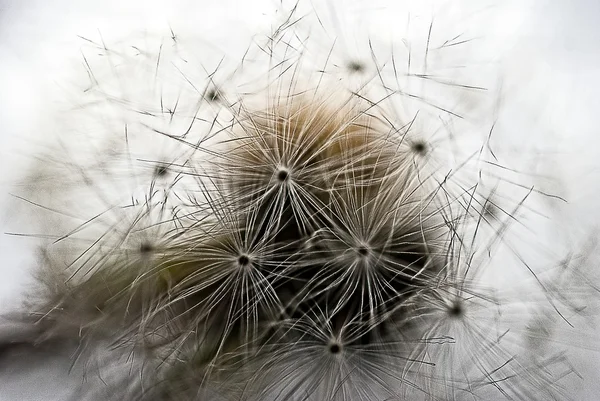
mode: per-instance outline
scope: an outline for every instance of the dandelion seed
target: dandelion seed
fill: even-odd
[[[155,167],[154,175],[157,177],[165,177],[169,172],[169,170],[167,166],[162,165]]]
[[[207,99],[212,102],[216,102],[220,100],[220,95],[217,89],[215,88],[208,90],[205,96],[206,98]]]
[[[280,182],[284,182],[288,179],[289,175],[289,173],[284,169],[280,169],[277,173],[277,178]]]
[[[149,243],[145,242],[140,245],[140,252],[143,254],[147,254],[151,253],[154,249],[154,247]]]
[[[450,305],[448,309],[448,313],[449,315],[454,317],[459,318],[463,315],[464,311],[463,310],[463,306],[459,301],[455,301],[452,305]]]
[[[423,142],[415,142],[411,145],[411,149],[417,154],[421,156],[425,155],[427,152],[427,145]]]
[[[243,267],[248,265],[250,262],[250,261],[249,257],[245,255],[240,255],[238,259],[238,264]]]
[[[335,355],[341,352],[341,347],[337,344],[334,343],[334,344],[329,345],[329,352]]]
[[[360,256],[365,257],[368,255],[369,255],[369,251],[368,247],[362,246],[358,248],[357,252]]]
[[[365,68],[362,63],[361,63],[357,61],[352,61],[348,63],[347,67],[351,73],[362,73],[365,69]]]

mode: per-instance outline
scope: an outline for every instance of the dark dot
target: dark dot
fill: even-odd
[[[460,302],[456,302],[448,308],[448,314],[453,317],[458,317],[462,316],[464,312],[463,307]]]
[[[337,354],[341,351],[341,347],[338,344],[334,343],[329,346],[329,351],[333,354]]]
[[[365,66],[361,63],[357,61],[352,61],[347,64],[347,66],[348,70],[353,73],[360,73],[364,71],[365,70]]]
[[[220,97],[219,94],[218,90],[215,88],[211,89],[206,92],[206,99],[212,102],[214,102],[218,101]]]
[[[486,217],[497,217],[498,208],[497,207],[490,199],[487,199],[484,204],[483,207],[482,211],[482,215]]]
[[[250,263],[250,259],[246,255],[242,255],[238,257],[238,262],[240,266],[246,266]]]
[[[414,142],[411,147],[414,152],[420,154],[420,155],[424,155],[426,153],[427,149],[427,147],[425,143],[423,142]]]
[[[167,175],[169,171],[168,167],[164,165],[158,165],[155,167],[154,174],[157,177],[163,177]]]
[[[154,249],[154,248],[151,244],[147,242],[143,242],[140,246],[140,252],[143,254],[147,254],[153,251]]]
[[[359,255],[363,256],[367,256],[369,252],[369,251],[366,247],[362,246],[363,247],[359,247],[357,251]]]
[[[289,175],[289,173],[285,170],[279,170],[277,174],[277,179],[282,182],[286,181],[288,179]]]

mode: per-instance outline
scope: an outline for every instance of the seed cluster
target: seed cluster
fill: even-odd
[[[262,42],[257,39],[234,64],[219,59],[213,71],[192,62],[174,33],[153,52],[140,45],[125,49],[96,44],[94,50],[110,62],[110,72],[123,87],[104,84],[92,61],[84,59],[91,86],[85,89],[84,112],[103,122],[108,139],[91,137],[75,160],[44,164],[44,180],[34,183],[55,202],[43,208],[69,212],[47,219],[61,230],[42,251],[43,294],[30,305],[25,320],[40,329],[32,341],[75,340],[84,356],[108,350],[144,357],[134,384],[118,377],[119,399],[162,400],[371,400],[552,399],[562,392],[555,379],[573,372],[561,353],[521,354],[532,313],[542,303],[516,307],[492,285],[499,264],[492,263],[499,248],[505,273],[526,284],[561,316],[577,308],[565,300],[553,277],[542,278],[507,237],[514,224],[525,227],[529,198],[557,199],[536,189],[521,173],[499,162],[490,140],[496,122],[468,118],[468,113],[485,109],[484,88],[462,82],[456,66],[439,64],[445,52],[470,42],[457,35],[436,42],[431,23],[424,49],[408,46],[404,57],[395,52],[384,61],[369,38],[366,54],[350,54],[333,45],[327,52],[312,52],[315,40],[295,5]],[[62,187],[55,186],[56,170],[73,179]]]

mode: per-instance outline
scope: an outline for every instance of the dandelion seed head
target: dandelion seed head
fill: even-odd
[[[407,13],[405,26],[395,15],[393,44],[363,28],[363,7],[338,9],[333,3],[281,2],[263,31],[232,49],[217,40],[186,44],[185,35],[172,31],[158,41],[137,39],[133,45],[88,39],[84,65],[88,77],[80,110],[85,122],[57,147],[68,156],[52,156],[46,182],[29,201],[52,217],[45,223],[61,222],[60,235],[47,234],[43,264],[49,294],[34,311],[49,333],[92,345],[98,338],[123,354],[144,352],[152,369],[142,371],[155,388],[131,390],[135,399],[304,400],[530,399],[540,390],[551,399],[558,393],[551,377],[566,363],[547,346],[525,355],[519,347],[540,337],[549,344],[555,331],[535,326],[536,307],[543,304],[553,318],[542,321],[552,327],[584,311],[584,302],[570,302],[569,297],[583,298],[571,282],[590,283],[582,272],[555,274],[551,256],[544,261],[531,251],[533,217],[550,220],[550,213],[529,198],[544,196],[527,174],[511,165],[494,128],[499,115],[490,104],[495,92],[471,68],[467,50],[478,38],[454,24],[439,27],[443,12],[430,19]],[[510,295],[493,274],[507,277]],[[523,282],[531,279],[520,293],[510,281]],[[525,328],[518,318],[533,322]]]

